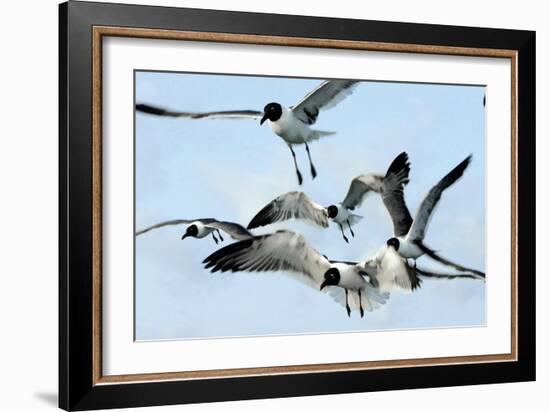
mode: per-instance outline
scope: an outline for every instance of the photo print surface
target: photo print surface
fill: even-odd
[[[135,79],[135,340],[190,339],[485,326],[485,87],[481,85],[456,85],[317,79],[145,71],[136,70]]]

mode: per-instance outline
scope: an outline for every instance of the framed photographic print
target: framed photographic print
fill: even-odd
[[[535,32],[82,2],[60,4],[60,408],[79,410],[535,380]]]

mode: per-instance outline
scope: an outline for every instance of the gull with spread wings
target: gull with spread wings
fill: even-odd
[[[416,266],[412,266],[392,248],[386,248],[383,255],[363,262],[339,261],[329,261],[336,269],[339,265],[345,265],[344,267],[353,267],[355,275],[368,279],[368,282],[382,294],[388,294],[396,289],[412,292],[420,288],[423,280],[427,278],[440,280],[459,279],[473,279],[485,281],[485,277],[470,271],[466,271],[459,273],[436,272],[426,269],[422,269]],[[335,273],[327,276],[323,285],[339,287],[345,289],[347,285],[340,274]]]
[[[335,132],[315,130],[310,128],[316,121],[320,111],[334,107],[346,97],[352,93],[358,82],[353,80],[328,80],[323,82],[295,105],[288,108],[276,102],[267,103],[263,111],[247,110],[216,111],[210,112],[196,112],[174,111],[147,104],[136,104],[136,110],[148,114],[162,116],[195,119],[253,119],[260,120],[260,125],[267,121],[273,132],[283,139],[287,144],[291,152],[299,184],[302,184],[303,179],[297,163],[293,145],[304,144],[308,156],[312,178],[316,177],[317,173],[312,161],[308,143],[325,136],[335,134]]]
[[[186,237],[203,238],[211,234],[211,235],[217,245],[219,241],[225,241],[221,234],[220,230],[226,233],[232,238],[236,240],[242,240],[254,236],[249,231],[239,224],[233,222],[221,221],[211,218],[202,218],[198,219],[176,219],[162,222],[143,229],[136,232],[136,237],[154,229],[169,226],[185,224],[189,225],[186,230],[181,239],[185,239]],[[218,237],[215,236],[217,232]]]
[[[290,231],[278,231],[271,234],[256,236],[225,246],[208,256],[203,262],[210,271],[253,272],[279,271],[287,273],[296,279],[316,289],[327,292],[335,300],[345,306],[349,317],[352,310],[358,310],[362,318],[365,311],[372,311],[384,305],[389,298],[389,292],[395,288],[399,288],[412,291],[421,285],[419,277],[454,278],[477,277],[470,273],[443,274],[410,267],[405,260],[394,250],[389,250],[378,265],[372,261],[358,262],[331,261],[312,247],[301,234]]]
[[[257,236],[231,244],[216,251],[203,260],[206,269],[211,268],[212,272],[241,271],[252,272],[281,271],[287,273],[296,279],[318,290],[323,290],[328,286],[327,279],[340,278],[340,284],[344,289],[329,288],[325,290],[338,302],[345,305],[349,316],[352,309],[360,311],[362,317],[365,311],[372,311],[385,304],[389,297],[388,293],[382,293],[370,284],[368,277],[361,276],[358,267],[344,263],[332,263],[310,245],[302,235],[291,231],[278,231],[272,234]]]
[[[479,277],[485,278],[485,273],[465,267],[440,256],[438,253],[426,246],[423,242],[428,224],[433,214],[435,208],[441,198],[443,192],[459,179],[460,179],[471,161],[471,154],[440,180],[428,193],[421,204],[414,219],[405,229],[394,233],[394,237],[390,238],[386,243],[386,247],[382,248],[375,260],[380,261],[381,257],[389,248],[393,248],[402,258],[413,259],[416,266],[416,259],[425,254],[435,260],[458,270],[472,273]],[[406,217],[410,217],[409,210],[404,202],[393,208],[390,212],[394,221]]]
[[[405,234],[413,221],[406,207],[403,196],[403,188],[409,181],[410,164],[407,153],[403,152],[392,161],[385,175],[371,174],[366,174],[355,177],[350,184],[347,194],[342,202],[325,207],[319,205],[302,192],[292,191],[279,196],[264,207],[256,214],[247,227],[251,229],[294,218],[307,220],[323,228],[328,227],[329,219],[338,224],[344,240],[349,242],[344,232],[344,225],[347,225],[352,236],[356,235],[351,227],[358,222],[362,217],[351,212],[360,206],[366,195],[371,191],[379,194],[392,219],[396,235]]]

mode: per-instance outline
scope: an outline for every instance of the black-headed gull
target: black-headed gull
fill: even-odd
[[[481,277],[485,277],[485,273],[471,269],[450,261],[442,257],[423,243],[426,231],[434,210],[441,197],[442,193],[453,184],[461,177],[471,161],[471,154],[446,175],[431,189],[423,200],[408,230],[404,233],[395,233],[393,237],[386,242],[387,247],[395,249],[402,257],[416,261],[419,257],[425,254],[437,261],[461,271],[466,271],[474,273]],[[410,216],[407,206],[403,204],[393,209],[392,215],[395,219],[399,219],[405,216]]]
[[[369,278],[359,265],[352,265],[342,262],[331,263],[328,259],[313,248],[302,235],[291,231],[279,231],[272,234],[257,236],[231,244],[216,251],[204,259],[205,268],[211,268],[211,272],[242,271],[253,272],[282,271],[290,274],[296,279],[301,281],[318,290],[323,290],[327,292],[338,302],[344,305],[349,316],[352,310],[359,310],[362,317],[365,311],[372,311],[386,303],[390,294],[381,292],[370,283]],[[341,288],[326,288],[336,284]]]
[[[392,161],[385,175],[371,174],[366,174],[355,177],[350,184],[347,194],[342,202],[325,207],[318,204],[302,192],[292,191],[279,196],[262,208],[250,222],[246,228],[251,229],[293,218],[306,220],[324,228],[328,227],[329,219],[338,224],[344,240],[349,242],[343,230],[346,224],[350,232],[354,236],[352,226],[358,222],[362,217],[351,212],[360,206],[366,195],[371,191],[379,194],[392,219],[396,235],[406,234],[411,224],[412,219],[405,205],[403,194],[403,188],[409,181],[410,164],[407,155],[404,151]]]
[[[324,110],[334,107],[346,97],[351,94],[358,81],[350,80],[328,80],[323,82],[294,106],[287,107],[276,102],[269,103],[264,108],[263,112],[252,110],[239,110],[204,112],[190,112],[169,110],[147,104],[137,104],[135,110],[153,115],[197,119],[259,119],[261,124],[267,121],[273,132],[283,139],[287,144],[292,154],[296,173],[299,183],[302,184],[303,179],[297,164],[295,153],[293,149],[294,145],[304,144],[308,156],[312,178],[316,177],[317,173],[312,161],[308,143],[322,137],[331,135],[336,132],[319,131],[310,128],[316,121],[320,110]]]
[[[182,237],[183,240],[187,237],[203,238],[210,234],[216,243],[224,240],[220,232],[220,229],[236,240],[242,240],[254,236],[249,231],[239,224],[225,221],[221,221],[211,218],[201,218],[199,219],[176,219],[162,222],[148,227],[136,232],[136,236],[141,235],[151,230],[167,226],[185,224],[189,225]],[[219,239],[216,237],[215,233],[218,233]]]

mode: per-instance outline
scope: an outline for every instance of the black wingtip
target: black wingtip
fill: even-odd
[[[161,108],[152,106],[145,104],[136,104],[136,109],[137,111],[149,114],[156,115],[164,115],[166,112],[166,110]]]
[[[408,267],[409,278],[411,282],[411,290],[414,291],[420,288],[422,284],[422,280],[418,275],[418,273],[417,268],[414,268],[407,265]]]
[[[448,187],[455,182],[462,176],[464,172],[471,162],[473,154],[471,154],[467,157],[448,173],[442,180],[444,187]]]
[[[217,250],[204,259],[202,263],[205,265],[205,269],[211,268],[212,273],[219,271],[224,272],[231,270],[235,271],[239,269],[238,265],[235,261],[235,257],[242,251],[249,248],[252,244],[254,238],[250,238],[230,244]]]
[[[259,211],[247,225],[247,229],[253,229],[264,226],[271,223],[271,219],[273,214],[273,206],[271,201]]]
[[[408,162],[408,155],[405,151],[396,156],[390,165],[387,171],[386,175],[388,175],[392,173],[395,173],[402,169],[407,167],[410,166]]]
[[[467,156],[457,167],[463,167],[464,170],[471,162],[473,157],[473,154],[471,154]]]
[[[402,152],[394,159],[388,168],[386,175],[386,177],[393,175],[397,175],[401,174],[400,179],[402,184],[406,185],[409,181],[410,164],[407,152]]]
[[[441,256],[435,251],[428,247],[420,241],[417,241],[416,244],[426,255],[435,260],[445,265],[450,266],[458,270],[466,272],[472,274],[476,275],[482,278],[485,278],[485,273],[481,272],[477,270],[460,265],[445,258]],[[427,272],[422,274],[426,275],[424,276],[429,276],[429,272]]]

